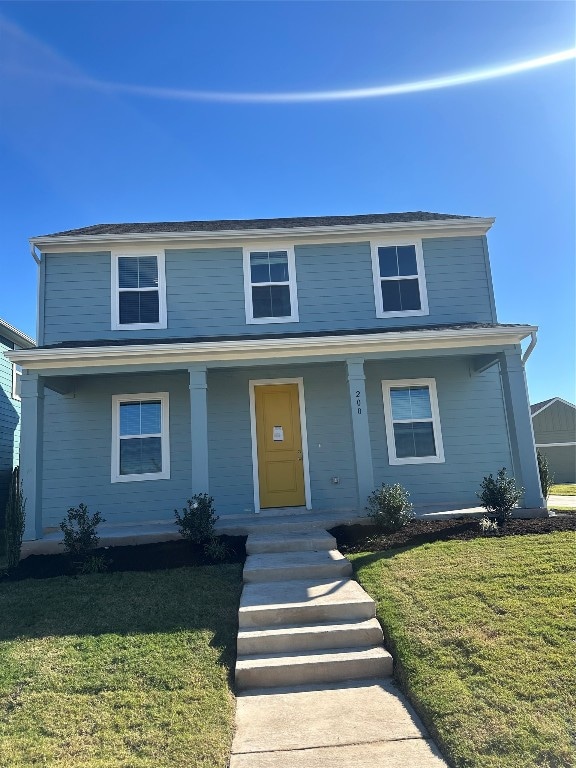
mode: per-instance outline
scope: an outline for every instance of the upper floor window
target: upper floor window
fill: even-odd
[[[143,329],[166,328],[165,264],[164,253],[140,253],[136,254],[112,253],[112,329]]]
[[[421,241],[395,245],[372,242],[372,256],[377,317],[402,317],[428,314],[428,306],[423,257]]]
[[[244,271],[246,318],[248,323],[265,323],[298,321],[294,249],[290,247],[271,250],[244,249]]]
[[[390,380],[382,382],[389,461],[391,465],[426,463],[439,463],[444,461],[444,456],[435,379],[418,379],[416,380]]]

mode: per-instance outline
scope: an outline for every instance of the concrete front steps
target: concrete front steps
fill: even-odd
[[[296,552],[296,551],[249,555],[244,568],[243,577],[245,583],[280,581],[297,579],[301,573],[303,578],[309,579],[316,578],[320,579],[337,578],[351,575],[352,569],[350,562],[337,550],[329,550]]]
[[[321,683],[331,683],[354,679],[381,678],[392,674],[392,657],[382,647],[382,631],[375,617],[375,603],[359,585],[348,577],[352,574],[351,565],[335,547],[335,539],[325,531],[315,529],[288,531],[280,525],[276,530],[250,534],[247,541],[247,558],[244,571],[244,585],[239,611],[238,655],[236,667],[236,684],[239,690]]]

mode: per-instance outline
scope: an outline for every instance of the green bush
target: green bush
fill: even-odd
[[[500,525],[504,525],[511,516],[511,511],[521,498],[525,489],[517,487],[514,478],[508,477],[505,466],[498,471],[496,478],[491,474],[483,479],[480,488],[480,492],[476,494],[480,500],[481,504],[491,516],[495,517]]]
[[[545,500],[547,499],[554,481],[554,477],[550,470],[546,457],[541,452],[537,450],[537,460],[542,494]]]
[[[388,485],[383,483],[381,487],[372,492],[368,498],[367,509],[368,515],[380,531],[391,533],[399,530],[414,518],[413,506],[409,501],[409,493],[401,484]]]
[[[215,534],[215,524],[219,517],[215,513],[213,497],[203,492],[203,494],[195,494],[192,498],[187,500],[187,506],[180,511],[175,509],[176,524],[182,537],[192,543],[203,546],[206,556],[217,563],[225,559],[228,553],[228,548]]]
[[[183,508],[181,512],[175,508],[176,524],[182,537],[193,543],[202,544],[214,538],[215,534],[214,524],[219,519],[214,510],[214,498],[205,493],[203,494],[195,494],[192,498],[187,500],[187,506]]]
[[[96,532],[97,526],[105,521],[98,512],[91,516],[86,505],[81,503],[78,508],[70,508],[65,519],[60,523],[60,527],[64,534],[64,546],[68,554],[82,558],[86,557],[90,551],[98,546],[99,538]]]
[[[6,513],[5,517],[6,523],[5,535],[6,541],[6,556],[8,569],[14,568],[18,565],[25,524],[25,508],[26,502],[23,493],[19,467],[15,467],[11,477],[6,508]]]

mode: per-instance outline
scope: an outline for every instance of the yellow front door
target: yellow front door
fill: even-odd
[[[293,506],[303,506],[305,502],[304,477],[298,383],[272,385],[260,385],[255,387],[255,405],[260,505],[263,508]]]

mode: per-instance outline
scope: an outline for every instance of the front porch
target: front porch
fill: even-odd
[[[260,513],[229,515],[218,520],[215,527],[218,535],[247,536],[254,534],[291,534],[303,532],[328,530],[343,525],[371,525],[371,519],[364,514],[338,511],[316,513],[306,510],[296,513],[291,510],[273,511],[264,510]],[[102,525],[99,529],[100,547],[133,546],[177,540],[180,536],[173,521],[164,520],[145,523],[129,523],[114,525]],[[482,507],[448,508],[444,505],[415,505],[415,519],[439,520],[480,518],[487,514]],[[43,538],[22,542],[21,559],[33,555],[54,554],[63,553],[63,535],[58,529],[44,532]],[[512,517],[520,519],[548,517],[551,513],[545,508],[519,508],[512,513]]]
[[[91,511],[100,511],[107,522],[101,533],[106,546],[174,536],[170,515],[196,492],[214,495],[221,532],[245,533],[254,526],[262,530],[272,515],[260,501],[257,440],[252,392],[256,385],[298,381],[305,495],[304,509],[292,508],[283,524],[324,527],[363,520],[367,496],[382,483],[401,482],[409,491],[418,514],[480,514],[475,495],[483,476],[506,465],[524,488],[523,508],[546,514],[540,490],[520,345],[502,344],[526,335],[526,328],[500,326],[488,329],[424,329],[349,336],[157,345],[153,355],[145,345],[34,350],[28,353],[22,385],[22,472],[27,500],[26,541],[43,540],[47,546],[58,546],[58,526],[69,507],[85,502]],[[123,399],[162,401],[166,416],[163,449],[167,463],[157,477],[122,477],[118,471],[114,432],[114,404]],[[431,427],[422,444],[428,452],[407,460],[397,457],[398,439],[390,407],[390,389],[417,387],[435,413],[398,422]],[[271,427],[275,439],[285,440],[285,426]]]

